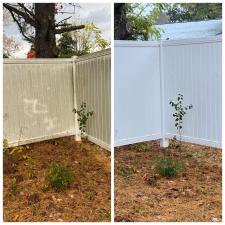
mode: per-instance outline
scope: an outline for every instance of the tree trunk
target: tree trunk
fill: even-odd
[[[53,3],[44,3],[46,4],[40,3],[35,3],[35,16],[37,21],[37,25],[35,29],[35,45],[36,57],[39,58],[57,58],[58,53],[56,45],[56,40],[54,31],[55,29],[55,4]]]
[[[114,6],[114,39],[117,40],[125,40],[129,39],[130,34],[129,33],[127,30],[127,25],[125,7],[126,4],[124,3],[115,3]]]

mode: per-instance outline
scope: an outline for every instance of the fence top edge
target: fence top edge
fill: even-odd
[[[77,62],[90,59],[93,58],[100,57],[106,55],[111,54],[111,48],[92,53],[87,55],[81,56],[77,58],[43,58],[25,59],[3,59],[3,64],[59,64],[72,63],[73,61]]]
[[[75,62],[86,61],[84,60],[92,59],[107,55],[111,55],[111,48],[107,48],[109,49],[105,49],[97,52],[92,53],[87,55],[81,56],[75,59]]]
[[[206,43],[221,42],[222,40],[222,35],[218,35],[218,36],[207,37],[201,38],[194,38],[175,40],[164,40],[150,41],[124,40],[118,40],[114,41],[114,46],[117,47],[158,47],[162,44],[164,46],[178,45],[182,45]]]

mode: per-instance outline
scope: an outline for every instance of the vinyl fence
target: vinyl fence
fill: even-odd
[[[175,99],[179,93],[184,95],[184,104],[192,104],[194,108],[185,115],[182,133],[182,139],[188,142],[216,147],[221,147],[222,121],[222,40],[221,36],[207,38],[182,40],[178,41],[159,41],[151,42],[129,41],[115,41],[115,48],[115,145],[117,146],[144,141],[159,139],[165,140],[177,135],[177,131],[174,125],[173,110],[168,102]]]
[[[78,127],[72,108],[79,107],[82,101],[86,102],[88,110],[94,110],[94,115],[88,122],[87,132],[89,139],[107,149],[110,149],[110,126],[111,116],[110,112],[111,100],[110,94],[111,74],[111,51],[109,49],[72,60],[74,59],[8,59],[4,60],[3,71],[3,127],[4,137],[7,138],[11,145],[19,145],[54,138],[72,135],[77,135]]]

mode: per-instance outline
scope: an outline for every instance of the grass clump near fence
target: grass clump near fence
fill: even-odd
[[[63,190],[69,187],[74,179],[75,175],[73,171],[69,168],[59,163],[55,162],[53,162],[49,167],[46,172],[46,175],[47,179],[53,188],[55,188],[58,190]]]
[[[183,163],[179,161],[175,158],[168,156],[164,156],[162,157],[158,157],[154,159],[154,165],[153,167],[155,171],[161,175],[161,176],[170,178],[175,177],[183,171],[184,167]]]

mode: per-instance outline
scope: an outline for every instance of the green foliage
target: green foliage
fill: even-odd
[[[55,162],[53,162],[49,167],[46,172],[47,180],[50,182],[51,186],[59,190],[62,190],[68,188],[72,182],[74,178],[74,174],[72,170],[59,163]]]
[[[169,17],[171,22],[183,22],[200,20],[217,19],[222,18],[222,3],[177,3],[173,4],[169,3],[171,4],[164,4],[164,8],[166,13]]]
[[[141,144],[134,145],[136,146],[134,147],[137,152],[147,152],[151,151],[151,146],[145,143],[141,143]]]
[[[16,180],[15,176],[12,180],[11,185],[11,192],[14,196],[15,195],[18,188],[17,178]]]
[[[156,39],[160,38],[161,35],[160,35],[163,30],[155,27],[155,24],[162,12],[163,8],[163,4],[159,3],[155,4],[133,3],[127,3],[126,6],[126,16],[127,24],[128,24],[130,28],[128,28],[129,30],[130,35],[129,39],[134,40],[140,39],[141,40],[147,40],[150,38]]]
[[[35,167],[34,159],[33,161],[32,157],[25,155],[27,156],[23,156],[24,159],[26,159],[26,163],[25,163],[28,174],[28,177],[31,179],[35,178],[34,165]]]
[[[89,23],[91,24],[86,24],[84,29],[65,33],[62,34],[58,41],[59,57],[62,58],[69,58],[73,56],[79,56],[88,54],[93,52],[98,51],[105,49],[110,46],[109,42],[102,37],[102,31],[93,23]]]
[[[122,176],[127,179],[131,179],[134,172],[135,173],[136,172],[134,167],[124,167],[120,169],[119,174],[121,176]]]
[[[87,123],[87,122],[90,117],[93,116],[94,112],[93,111],[89,111],[87,112],[86,110],[87,106],[88,105],[84,102],[83,101],[80,107],[80,109],[73,109],[73,112],[78,115],[78,119],[79,129],[81,133],[81,135],[83,138],[86,131]]]
[[[173,116],[175,120],[175,126],[179,133],[180,139],[180,149],[181,147],[181,131],[183,127],[183,118],[187,112],[189,110],[193,108],[193,106],[191,104],[186,106],[183,105],[183,96],[182,94],[178,94],[178,96],[176,100],[174,101],[170,100],[169,104],[175,109],[175,113],[173,113]]]
[[[157,157],[154,161],[154,167],[155,171],[161,175],[161,176],[166,177],[175,177],[183,170],[183,166],[182,162],[172,157],[166,156],[162,157]]]

